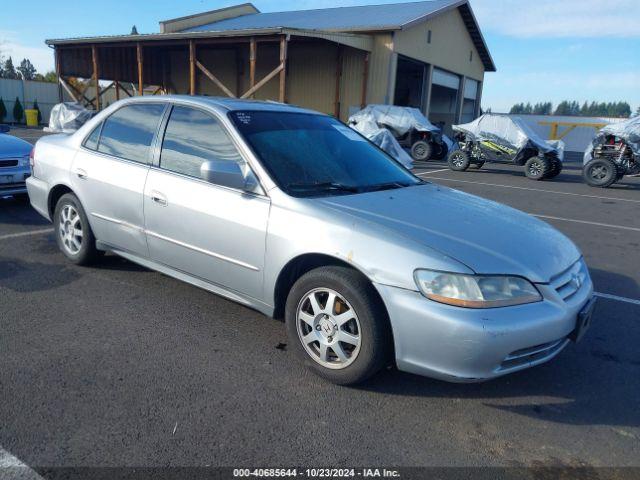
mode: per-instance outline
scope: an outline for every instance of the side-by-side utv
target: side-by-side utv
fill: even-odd
[[[618,181],[625,175],[635,175],[640,174],[640,115],[625,121],[608,125],[601,129],[585,152],[583,163],[583,178],[589,186],[606,188]]]
[[[386,105],[378,105],[372,104],[350,116],[348,121],[349,125],[359,130],[358,125],[364,123],[375,124],[380,128],[384,128],[390,131],[401,146],[409,150],[412,158],[416,161],[426,161],[430,159],[440,160],[446,157],[448,152],[448,147],[442,136],[441,129],[431,123],[417,108]]]
[[[528,178],[535,180],[552,179],[562,172],[562,162],[564,154],[564,144],[560,141],[546,141],[541,138],[519,119],[505,115],[491,114],[484,114],[472,122],[453,126],[455,140],[458,142],[458,148],[450,153],[448,159],[448,165],[452,170],[464,171],[472,165],[480,169],[486,162],[504,163],[524,166],[525,174]]]

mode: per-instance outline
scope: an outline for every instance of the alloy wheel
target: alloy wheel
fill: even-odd
[[[305,350],[314,361],[325,367],[332,369],[343,369],[353,363],[357,357],[361,346],[361,329],[357,314],[352,306],[344,297],[334,290],[326,288],[317,288],[306,293],[298,305],[296,315],[297,332]]]
[[[65,204],[60,212],[59,225],[59,234],[64,248],[70,255],[77,255],[82,247],[83,231],[81,218],[77,210],[71,204]]]

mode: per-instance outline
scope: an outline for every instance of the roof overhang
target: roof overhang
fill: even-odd
[[[285,35],[322,39],[369,52],[373,50],[373,40],[371,36],[367,35],[339,32],[333,32],[314,30],[307,30],[277,27],[273,28],[241,30],[185,32],[131,35],[85,37],[62,39],[51,39],[44,41],[47,45],[56,47],[77,46],[86,46],[96,44],[114,44],[157,43],[171,41],[207,39],[223,38],[230,39],[256,36]]]

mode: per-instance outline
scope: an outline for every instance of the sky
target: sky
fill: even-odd
[[[513,103],[551,101],[555,104],[565,99],[580,101],[628,101],[634,111],[640,106],[640,0],[470,0],[472,6],[497,67],[498,72],[486,74],[482,102],[484,109],[491,108],[494,112],[507,111]],[[12,55],[15,65],[26,56],[41,73],[53,69],[53,51],[44,45],[44,39],[129,33],[134,23],[141,34],[159,32],[158,21],[241,3],[245,0],[108,0],[95,4],[76,0],[54,1],[48,0],[0,0],[3,9],[0,18],[0,52],[5,56]],[[399,3],[393,0],[253,0],[254,4],[263,12],[365,4]]]

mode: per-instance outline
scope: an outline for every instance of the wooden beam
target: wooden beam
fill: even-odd
[[[236,98],[236,96],[212,73],[201,63],[197,59],[195,62],[197,67],[217,86],[229,97]]]
[[[96,111],[100,111],[100,94],[99,75],[98,54],[96,45],[92,45],[91,48],[92,54],[93,74],[93,78],[95,82],[95,103]]]
[[[250,50],[249,61],[250,65],[249,82],[249,87],[252,88],[255,86],[256,60],[257,62],[257,42],[255,37],[251,37],[250,42]]]
[[[190,95],[196,95],[196,45],[194,40],[189,40],[189,83],[190,87],[189,92]]]
[[[272,79],[282,71],[284,67],[281,63],[278,67],[277,67],[260,81],[241,96],[240,98],[245,99],[252,95],[258,90]]]
[[[343,65],[343,47],[338,44],[337,51],[336,69],[335,88],[334,111],[334,116],[338,119],[340,116],[340,109],[341,105],[340,96],[341,81]]]
[[[67,86],[73,90],[75,93],[76,91],[77,96],[73,96],[75,101],[79,103],[83,103],[80,101],[83,99],[86,101],[87,105],[91,105],[94,108],[93,99],[89,99],[84,93],[87,89],[88,83],[84,86],[82,90],[79,90],[77,87],[70,83],[65,82]]]
[[[362,81],[361,98],[361,108],[365,108],[367,104],[367,90],[368,86],[369,66],[370,55],[368,51],[364,56],[363,75]]]
[[[116,101],[120,100],[120,86],[119,81],[116,80],[114,81],[115,85],[115,91]]]
[[[143,80],[144,82],[143,69],[143,54],[142,45],[139,41],[136,45],[137,58],[138,80],[138,91],[140,96],[142,96],[144,92],[144,87]]]
[[[59,49],[55,48],[54,52],[55,60],[55,66],[58,83],[58,95],[59,103],[62,103],[64,99],[63,96],[63,86],[61,82],[61,73],[62,75],[61,66],[61,59],[60,57],[61,53]]]
[[[73,92],[69,85],[67,83],[62,76],[59,76],[59,82],[60,84],[74,101],[77,103],[82,103],[76,96]]]
[[[279,91],[279,102],[284,103],[286,99],[286,73],[287,51],[287,46],[288,40],[287,35],[281,35],[280,42],[280,68]]]

